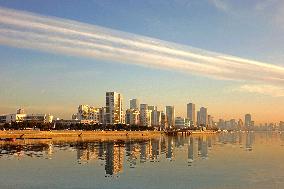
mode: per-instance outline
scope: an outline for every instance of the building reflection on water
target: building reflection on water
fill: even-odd
[[[187,160],[186,164],[190,166],[194,165],[197,160],[205,160],[210,157],[210,151],[213,150],[216,145],[238,145],[248,152],[253,150],[255,139],[255,133],[251,132],[244,133],[237,132],[233,133],[226,133],[213,135],[189,136],[162,136],[158,138],[149,139],[133,140],[97,141],[56,142],[54,141],[32,141],[0,142],[0,158],[16,158],[20,160],[24,158],[44,158],[51,159],[58,151],[63,150],[75,151],[77,156],[78,163],[83,165],[90,162],[98,162],[97,166],[103,166],[105,171],[106,176],[120,175],[127,168],[135,168],[144,163],[158,162],[164,159],[167,161],[175,161],[177,154],[181,155],[180,151],[187,152],[182,155],[187,156]],[[275,134],[265,134],[258,137],[258,140],[267,140],[273,138]],[[284,142],[284,134],[279,134],[281,143],[282,146]]]

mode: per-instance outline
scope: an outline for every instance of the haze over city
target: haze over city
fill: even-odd
[[[124,95],[124,109],[128,108],[128,99],[139,98],[141,103],[156,105],[161,109],[167,105],[174,105],[178,116],[186,116],[186,103],[194,102],[198,107],[205,106],[215,118],[243,118],[244,114],[251,113],[255,122],[277,122],[284,118],[284,73],[283,54],[284,44],[283,29],[284,3],[280,1],[252,1],[246,5],[240,2],[213,0],[195,1],[147,1],[134,3],[130,1],[108,3],[103,1],[81,2],[70,1],[58,3],[49,0],[43,9],[36,1],[30,1],[23,4],[18,1],[8,2],[0,2],[0,47],[1,65],[0,74],[1,86],[0,97],[1,101],[0,114],[11,113],[21,106],[30,112],[48,112],[63,118],[69,118],[76,110],[78,104],[88,104],[100,107],[105,104],[105,91],[118,91]],[[203,8],[201,12],[193,11],[197,8]],[[77,16],[77,10],[84,10]]]

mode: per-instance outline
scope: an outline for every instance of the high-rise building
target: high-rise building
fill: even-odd
[[[148,110],[152,111],[151,112],[151,125],[157,127],[159,127],[161,124],[161,112],[157,110],[157,106],[148,106]]]
[[[171,128],[175,126],[175,110],[174,106],[166,106],[166,110],[165,110],[167,118],[168,124],[169,127]]]
[[[208,121],[207,108],[201,107],[199,112],[199,116],[198,119],[199,117],[198,124],[200,126],[206,127],[208,123]]]
[[[135,109],[127,109],[126,111],[125,120],[126,124],[131,125],[138,125],[139,123],[139,117],[140,113],[139,110]]]
[[[148,109],[148,105],[146,104],[140,104],[140,125],[145,126],[151,127],[149,126],[151,126],[151,110]]]
[[[139,101],[138,99],[130,99],[130,109],[139,109],[139,104],[140,106]]]
[[[195,112],[195,104],[191,103],[188,103],[187,106],[187,118],[189,119],[190,123],[190,125],[194,127],[196,123]]]
[[[167,118],[166,114],[162,111],[161,112],[161,129],[164,130],[168,129],[168,125]]]
[[[106,92],[106,124],[119,124],[124,123],[123,109],[122,106],[122,96],[120,93],[112,92]]]
[[[245,126],[246,128],[250,128],[252,125],[252,121],[251,114],[246,114],[245,117]]]

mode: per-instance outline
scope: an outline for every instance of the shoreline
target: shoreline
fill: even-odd
[[[2,142],[12,141],[31,140],[58,140],[62,141],[71,140],[75,141],[80,140],[122,140],[137,139],[152,138],[156,138],[161,136],[168,135],[163,131],[82,131],[74,130],[76,131],[58,130],[47,131],[31,130],[9,130],[5,131],[0,131],[0,138]],[[215,134],[218,132],[212,131],[190,131],[190,135],[200,135]],[[184,134],[178,133],[179,136],[183,136]]]
[[[73,131],[57,130],[47,131],[25,130],[10,130],[8,131],[0,131],[0,139],[14,139],[18,140],[25,139],[63,139],[63,140],[67,139],[71,139],[75,140],[80,139],[90,139],[88,140],[103,139],[116,140],[125,139],[129,139],[146,138],[144,137],[151,138],[160,136],[164,134],[164,132],[156,131]]]

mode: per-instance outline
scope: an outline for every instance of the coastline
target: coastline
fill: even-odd
[[[89,140],[98,140],[102,139],[107,140],[121,140],[132,139],[151,138],[158,137],[164,134],[164,132],[156,131],[76,131],[57,130],[47,131],[25,130],[9,130],[7,131],[0,131],[0,139],[13,139],[18,140],[25,139],[32,139],[30,140],[39,139],[72,140],[80,140],[84,139]]]

